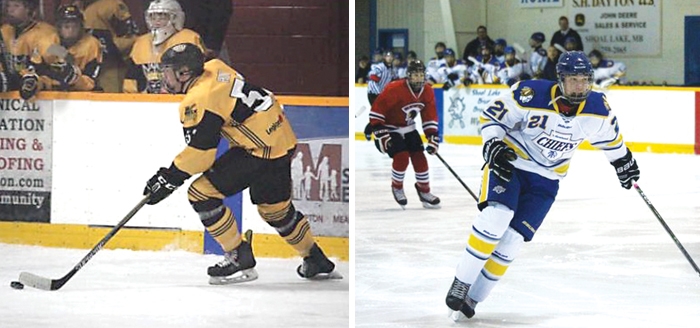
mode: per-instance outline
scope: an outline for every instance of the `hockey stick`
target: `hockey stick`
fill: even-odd
[[[438,157],[438,158],[445,166],[455,177],[469,193],[473,198],[474,200],[478,202],[478,198],[470,189],[461,179],[457,174],[446,162],[441,156],[439,153],[434,154]]]
[[[19,281],[23,284],[42,290],[58,290],[70,280],[95,254],[102,249],[107,242],[145,205],[149,199],[150,195],[146,195],[109,233],[93,247],[91,251],[70,271],[66,275],[59,279],[52,279],[43,277],[27,272],[22,272],[19,277]]]
[[[698,274],[700,274],[700,269],[677,238],[670,228],[665,222],[659,213],[655,208],[650,201],[643,192],[636,182],[634,183],[634,187],[646,203],[666,231],[671,237],[677,246]]]

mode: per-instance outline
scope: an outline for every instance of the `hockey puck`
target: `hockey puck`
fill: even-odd
[[[17,289],[20,290],[24,288],[24,286],[21,282],[17,281],[12,281],[10,285],[13,289]]]

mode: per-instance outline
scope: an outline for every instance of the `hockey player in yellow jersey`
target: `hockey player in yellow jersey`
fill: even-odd
[[[145,18],[150,32],[138,37],[133,46],[127,65],[128,69],[123,84],[123,91],[129,93],[163,93],[161,82],[160,57],[166,49],[173,45],[181,43],[193,43],[205,50],[199,34],[191,30],[184,28],[185,14],[176,0],[156,0],[151,2],[145,14]]]
[[[76,0],[71,2],[78,6],[83,12],[86,30],[100,41],[103,47],[103,62],[102,71],[98,78],[98,84],[107,92],[122,92],[122,84],[126,71],[125,59],[128,55],[139,32],[128,7],[122,0]]]
[[[251,243],[252,233],[247,233],[245,241],[240,234],[232,211],[222,203],[223,198],[236,194],[248,188],[252,203],[256,204],[261,217],[278,232],[281,237],[303,257],[303,263],[297,269],[297,273],[303,278],[342,278],[334,269],[335,265],[324,254],[315,242],[306,216],[295,209],[291,201],[291,157],[296,146],[296,137],[279,103],[270,91],[250,84],[232,68],[216,58],[204,64],[204,56],[198,45],[184,42],[167,49],[160,60],[163,73],[163,87],[170,93],[185,94],[179,110],[186,146],[175,158],[169,168],[161,168],[147,183],[144,194],[150,194],[148,204],[156,204],[168,196],[188,178],[201,173],[188,188],[188,199],[206,228],[225,251],[224,260],[208,269],[211,284],[222,284],[252,280],[257,277]],[[216,149],[222,135],[229,143],[229,150],[216,159]]]
[[[55,29],[51,25],[36,19],[39,4],[39,0],[6,0],[5,5],[5,23],[1,28],[3,52],[6,54],[3,67],[4,78],[2,83],[7,83],[2,87],[6,90],[20,90],[20,95],[25,99],[31,98],[38,89],[38,77],[31,66],[47,62],[48,55],[47,51],[51,44],[59,44],[59,39]]]
[[[83,16],[78,7],[73,5],[63,5],[56,11],[56,26],[58,30],[61,45],[51,45],[47,51],[50,57],[49,62],[37,65],[35,70],[40,77],[40,90],[79,91],[89,91],[94,90],[102,61],[102,50],[100,42],[93,36],[84,32],[83,23]]]

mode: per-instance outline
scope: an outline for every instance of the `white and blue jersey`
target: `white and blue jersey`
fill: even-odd
[[[513,85],[510,92],[504,96],[492,100],[483,111],[480,119],[481,131],[484,142],[494,137],[502,140],[516,151],[518,158],[512,164],[518,169],[534,173],[549,179],[558,180],[566,176],[572,156],[584,140],[588,140],[593,146],[602,150],[610,162],[623,157],[627,151],[620,133],[615,115],[611,112],[604,94],[597,92],[591,92],[586,100],[578,105],[575,115],[568,117],[560,113],[559,108],[555,100],[561,92],[556,82],[545,80],[528,80],[519,82]]]

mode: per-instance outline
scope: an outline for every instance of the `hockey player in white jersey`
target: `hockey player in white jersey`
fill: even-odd
[[[461,60],[457,60],[454,50],[449,48],[444,51],[445,64],[438,68],[436,82],[443,84],[443,90],[447,90],[454,86],[461,85],[465,77],[467,70],[466,64]]]
[[[622,62],[604,59],[602,54],[599,50],[594,50],[589,53],[589,57],[594,71],[594,86],[605,89],[623,79],[626,74],[626,65]]]
[[[541,76],[547,61],[547,55],[546,50],[541,46],[545,41],[545,35],[541,32],[533,33],[529,41],[532,51],[529,62],[529,70],[527,73],[531,75],[535,79],[541,78]]]
[[[477,303],[483,302],[504,274],[524,243],[531,241],[553,203],[558,192],[559,182],[566,175],[573,153],[585,139],[602,151],[614,168],[622,187],[629,189],[640,176],[639,168],[629,149],[624,144],[615,115],[611,112],[604,94],[591,91],[593,69],[586,55],[579,51],[563,53],[557,64],[558,82],[546,80],[529,80],[516,83],[509,93],[490,102],[483,111],[480,120],[485,168],[478,208],[482,211],[473,222],[465,251],[458,263],[454,280],[446,298],[446,305],[454,311],[452,315],[463,315],[470,318],[474,315]]]
[[[489,44],[482,44],[480,47],[480,55],[475,58],[469,57],[469,60],[475,63],[469,69],[467,78],[471,83],[486,84],[498,83],[496,74],[500,67],[500,63],[497,58],[493,54],[493,50]]]
[[[426,77],[428,81],[432,84],[436,84],[438,79],[438,70],[441,66],[445,64],[446,60],[444,55],[446,48],[445,42],[437,42],[434,48],[436,55],[437,56],[430,59],[427,64]]]
[[[523,73],[525,64],[521,62],[517,57],[516,59],[515,49],[511,46],[506,46],[504,53],[504,61],[500,69],[496,72],[499,82],[506,85],[511,86],[518,81]]]

